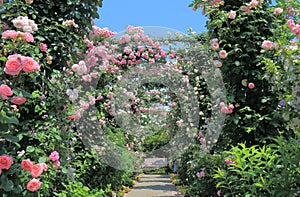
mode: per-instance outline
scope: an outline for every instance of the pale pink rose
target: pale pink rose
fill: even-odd
[[[273,43],[272,42],[268,40],[264,40],[262,44],[262,48],[266,50],[268,50],[272,49],[272,48]]]
[[[221,67],[222,65],[222,63],[218,60],[214,60],[214,65],[217,67]]]
[[[75,110],[74,112],[76,113],[68,117],[69,120],[76,119],[80,119],[81,117],[80,110]]]
[[[16,96],[14,97],[13,97],[11,101],[13,104],[20,105],[26,102],[26,98],[25,98],[21,96]]]
[[[221,196],[221,190],[218,190],[217,192],[217,196],[221,197],[219,196]]]
[[[183,122],[184,121],[178,120],[180,121],[176,121],[176,124],[179,126],[181,126]]]
[[[55,161],[59,159],[59,153],[57,151],[53,151],[50,155],[50,157],[49,155],[50,160]]]
[[[24,159],[26,160],[22,160],[21,165],[21,167],[25,170],[29,170],[30,171],[33,165],[34,165],[32,161],[29,160],[31,159]]]
[[[42,183],[38,180],[36,179],[32,179],[32,180],[28,182],[27,187],[28,190],[32,192],[34,192],[40,189]]]
[[[40,164],[36,164],[31,167],[30,172],[33,178],[37,178],[43,173],[44,169],[43,165],[39,163]]]
[[[225,50],[221,50],[219,53],[219,57],[223,59],[227,57],[228,54],[227,53]]]
[[[201,178],[205,176],[205,175],[204,171],[200,171],[202,172],[197,172],[196,176],[199,178]]]
[[[22,61],[23,69],[26,72],[32,72],[36,70],[40,70],[40,66],[39,65],[33,58],[29,57],[24,57]]]
[[[253,89],[255,87],[254,83],[249,83],[248,86],[248,88]]]
[[[20,59],[21,58],[9,58],[7,62],[6,63],[4,70],[5,73],[11,75],[18,75],[22,69],[22,65]]]
[[[42,43],[40,43],[40,47],[41,51],[46,52],[47,50],[48,49],[46,44]]]
[[[80,75],[87,74],[87,70],[86,63],[84,61],[80,61],[78,64],[78,67],[76,72]]]
[[[13,39],[17,38],[18,34],[19,33],[14,30],[7,30],[3,32],[2,35],[2,39]]]
[[[0,169],[4,169],[8,170],[11,166],[13,163],[13,159],[12,157],[5,154],[4,154],[0,156]]]
[[[83,81],[87,82],[91,82],[92,80],[92,79],[91,75],[83,75],[82,78]]]
[[[216,42],[214,42],[211,44],[211,48],[214,50],[218,50],[219,48],[219,44]]]
[[[82,100],[79,101],[80,107],[81,109],[86,110],[89,108],[89,103]]]
[[[283,13],[283,9],[279,7],[274,9],[274,13],[275,15],[279,15],[279,14]]]
[[[225,105],[225,103],[224,102],[220,102],[219,106],[222,107],[226,106]]]
[[[4,84],[0,85],[0,94],[2,98],[2,99],[6,99],[9,97],[7,96],[12,96],[13,94],[13,92],[12,92],[10,87]]]
[[[232,11],[232,9],[229,13],[228,18],[233,19],[237,18],[236,17],[236,11]]]
[[[205,138],[201,137],[203,138],[200,138],[199,142],[202,144],[206,143],[205,142]]]
[[[91,105],[94,105],[96,101],[95,97],[90,95],[88,96],[89,100],[89,104]]]

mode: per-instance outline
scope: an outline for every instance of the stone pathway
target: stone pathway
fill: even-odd
[[[148,174],[141,176],[141,179],[126,196],[127,197],[181,197],[181,195],[178,195],[175,187],[172,183],[169,176],[167,175],[146,175]]]

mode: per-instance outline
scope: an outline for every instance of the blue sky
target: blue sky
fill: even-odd
[[[101,28],[106,27],[113,31],[120,32],[124,30],[126,26],[130,25],[135,26],[158,26],[170,28],[179,31],[183,33],[187,33],[187,28],[192,27],[193,31],[200,32],[205,31],[205,25],[206,19],[201,13],[201,9],[195,12],[188,6],[192,0],[147,0],[149,1],[141,0],[103,0],[103,7],[99,9],[100,19],[95,19],[95,24]]]

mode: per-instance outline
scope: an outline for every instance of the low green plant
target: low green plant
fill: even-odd
[[[240,195],[251,196],[296,196],[300,194],[300,156],[299,158],[300,153],[299,144],[297,139],[292,139],[286,140],[281,136],[273,139],[274,143],[261,146],[256,146],[246,147],[245,143],[241,143],[237,146],[233,146],[230,151],[225,151],[225,163],[228,165],[224,168],[218,168],[213,178],[217,180],[216,187],[222,191],[222,195],[229,196],[236,196]]]

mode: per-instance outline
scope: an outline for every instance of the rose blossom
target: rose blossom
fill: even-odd
[[[272,43],[272,42],[268,40],[264,40],[262,44],[262,48],[266,50],[270,50],[271,49],[273,44]]]
[[[237,18],[236,17],[236,11],[232,11],[232,9],[229,13],[228,18],[233,19]]]
[[[55,167],[54,168],[55,170],[59,170],[58,169],[60,165],[60,161],[58,160],[57,159],[54,163]]]
[[[32,179],[32,180],[28,182],[27,187],[27,188],[29,191],[34,192],[38,190],[38,188],[39,190],[42,183],[38,180],[36,179]]]
[[[26,102],[26,98],[25,98],[21,96],[16,96],[14,97],[13,97],[11,101],[13,104],[20,105]]]
[[[277,15],[281,14],[283,11],[283,9],[279,7],[274,9],[274,14]]]
[[[221,50],[219,53],[219,57],[223,59],[227,57],[228,54],[227,53],[225,50]]]
[[[29,57],[24,57],[22,61],[23,66],[23,70],[26,72],[32,72],[36,70],[40,70],[40,66],[39,65],[33,58]]]
[[[13,163],[13,158],[9,156],[4,154],[5,155],[1,155],[0,158],[0,169],[4,169],[8,170],[11,166]]]
[[[4,70],[5,73],[11,75],[18,75],[22,69],[22,65],[19,58],[9,58],[7,62],[6,63]]]
[[[220,61],[216,60],[214,60],[214,65],[217,67],[221,67],[222,65],[222,63]]]
[[[59,159],[59,153],[57,151],[53,151],[50,155],[50,157],[49,155],[50,160],[55,161]]]
[[[254,83],[249,83],[248,86],[248,88],[253,89],[255,87]]]
[[[219,44],[217,42],[213,42],[211,45],[212,49],[214,50],[218,50],[219,48]]]
[[[2,99],[7,99],[8,97],[6,96],[12,96],[13,94],[13,92],[12,92],[10,87],[4,84],[0,85],[0,94],[2,97]]]
[[[25,170],[29,170],[30,171],[33,165],[34,165],[32,161],[29,160],[31,159],[25,159],[27,160],[22,160],[21,165],[21,167]]]
[[[40,45],[41,51],[46,52],[47,50],[48,49],[46,44],[42,43],[40,43]]]
[[[32,177],[36,178],[40,176],[44,170],[44,166],[43,165],[39,163],[40,164],[36,164],[31,167],[30,172],[32,176]]]

